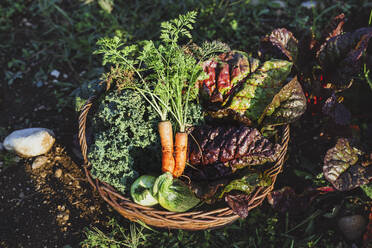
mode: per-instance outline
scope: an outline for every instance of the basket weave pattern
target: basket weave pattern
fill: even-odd
[[[142,206],[133,202],[119,193],[111,186],[97,179],[93,179],[90,173],[89,167],[90,165],[87,156],[87,147],[85,130],[88,113],[98,96],[91,96],[82,109],[79,118],[79,140],[84,161],[84,169],[87,179],[94,189],[98,191],[101,197],[118,212],[124,217],[134,222],[138,221],[143,222],[149,225],[162,228],[192,230],[201,230],[221,227],[231,223],[240,218],[228,207],[222,208],[210,211],[196,211],[181,213],[172,212],[164,210],[159,210],[155,208]],[[284,127],[281,141],[282,149],[276,163],[266,173],[272,178],[272,184],[267,187],[257,187],[256,190],[249,195],[248,211],[262,204],[263,201],[272,190],[278,174],[281,172],[287,150],[290,135],[289,132],[289,124]]]

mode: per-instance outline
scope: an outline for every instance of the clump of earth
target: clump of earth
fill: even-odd
[[[78,247],[79,243],[84,237],[84,228],[94,225],[104,227],[110,217],[106,214],[111,211],[111,216],[115,214],[92,188],[87,181],[84,173],[80,166],[74,162],[61,144],[55,144],[51,150],[43,156],[44,164],[36,168],[31,166],[36,158],[22,159],[12,165],[2,168],[0,175],[0,248],[17,247]]]

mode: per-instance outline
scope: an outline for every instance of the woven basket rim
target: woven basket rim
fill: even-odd
[[[198,230],[213,229],[227,225],[238,219],[239,215],[235,214],[230,207],[216,209],[209,211],[190,211],[182,213],[172,212],[165,210],[161,210],[151,207],[142,206],[133,202],[129,199],[121,194],[108,184],[92,177],[89,169],[90,165],[87,156],[87,146],[85,130],[88,113],[98,96],[95,95],[89,98],[82,108],[79,118],[79,131],[78,136],[82,154],[84,159],[83,167],[87,178],[94,190],[97,190],[102,199],[106,201],[111,206],[124,217],[134,222],[138,222],[155,227],[171,229]],[[289,131],[290,129],[287,123],[283,129],[281,144],[282,148],[279,157],[275,163],[267,172],[272,180],[271,186],[261,187],[257,187],[255,191],[250,194],[248,211],[262,204],[267,195],[271,192],[274,186],[277,176],[282,170],[288,146],[290,135]]]

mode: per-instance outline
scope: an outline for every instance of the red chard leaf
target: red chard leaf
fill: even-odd
[[[214,60],[209,60],[203,63],[203,70],[207,73],[208,77],[208,78],[200,82],[201,86],[200,84],[201,91],[209,96],[211,96],[216,87],[215,83],[216,73],[217,62]]]
[[[214,164],[222,164],[226,167],[230,167],[236,169],[241,168],[246,166],[263,164],[267,162],[274,162],[279,154],[280,146],[279,144],[273,144],[267,139],[263,137],[257,129],[245,126],[220,126],[216,127],[210,126],[199,126],[192,131],[189,138],[190,141],[188,150],[189,154],[189,163],[195,166],[201,165],[204,166]]]
[[[322,44],[327,41],[329,40],[329,39],[342,34],[343,30],[343,25],[345,24],[346,18],[344,13],[341,13],[341,14],[333,18],[332,20],[324,30],[321,38],[319,43]]]
[[[341,191],[345,191],[350,190],[365,184],[369,182],[370,175],[372,167],[363,166],[363,162],[361,158],[362,152],[358,149],[354,147],[351,147],[348,140],[344,138],[340,138],[337,142],[335,147],[328,150],[324,159],[323,172],[325,177],[337,190]]]
[[[369,40],[372,36],[372,28],[361,28],[355,31],[347,33],[330,38],[327,42],[323,44],[317,54],[317,58],[322,69],[324,71],[325,81],[332,84],[333,88],[340,90],[348,88],[354,75],[360,71],[362,63],[361,59],[363,54],[367,48]]]
[[[236,119],[246,119],[250,121],[257,121],[267,105],[271,102],[274,95],[278,93],[284,84],[286,79],[290,72],[292,67],[292,63],[285,60],[276,60],[272,59],[272,60],[267,61],[260,67],[252,73],[241,83],[241,87],[228,98],[225,101],[222,107],[218,111],[208,113],[215,118],[219,118],[228,116]],[[229,116],[229,115],[233,114],[233,116]]]
[[[298,42],[297,40],[291,32],[284,28],[280,28],[274,30],[267,36],[261,40],[261,52],[265,53],[269,53],[271,47],[278,49],[281,53],[285,55],[289,60],[293,62],[297,60],[298,48]],[[274,55],[278,52],[275,51],[270,52],[275,54]]]
[[[296,120],[305,112],[306,108],[306,98],[304,94],[301,86],[296,77],[288,83],[273,97],[272,101],[266,108],[263,112],[258,122],[259,124],[263,123],[265,125],[278,125],[290,123]]]

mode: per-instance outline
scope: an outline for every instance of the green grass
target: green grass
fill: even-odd
[[[233,48],[253,53],[257,48],[259,39],[276,27],[286,27],[296,33],[310,27],[319,30],[331,16],[343,12],[349,15],[358,10],[368,8],[368,1],[348,1],[327,6],[332,1],[324,1],[316,8],[310,10],[300,6],[299,1],[295,0],[286,1],[286,8],[281,8],[271,1],[258,1],[258,5],[252,5],[249,1],[201,0],[203,1],[187,0],[175,5],[171,0],[139,1],[84,0],[76,1],[49,0],[21,1],[4,0],[0,4],[0,23],[1,37],[0,52],[1,74],[9,86],[16,87],[17,83],[27,80],[29,84],[35,85],[40,81],[50,80],[50,72],[55,69],[67,74],[67,78],[58,79],[61,83],[55,85],[58,90],[65,90],[63,94],[55,94],[59,98],[68,95],[72,89],[84,82],[101,75],[101,58],[91,54],[96,48],[96,41],[101,37],[117,35],[130,43],[145,39],[156,39],[160,32],[160,22],[175,18],[180,14],[195,9],[199,11],[198,18],[194,33],[195,41],[201,44],[201,41],[218,39],[229,44]]]

